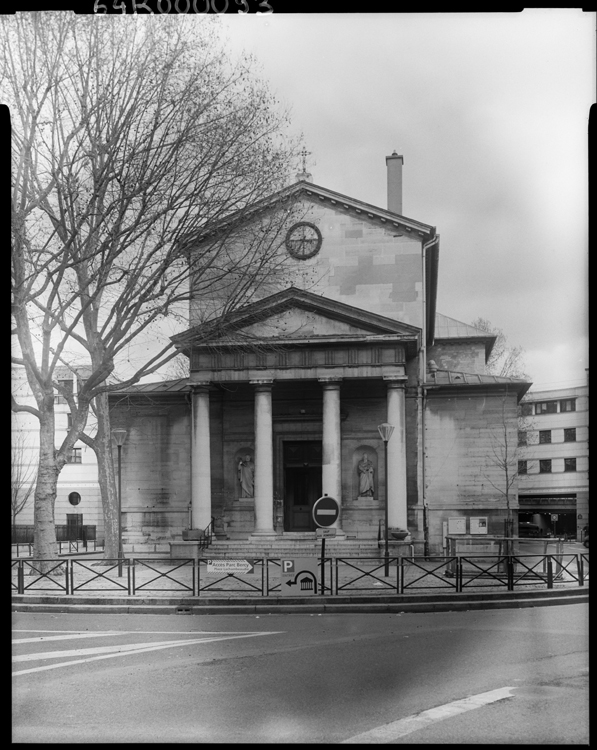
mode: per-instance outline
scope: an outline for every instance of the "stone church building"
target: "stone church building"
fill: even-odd
[[[512,457],[517,441],[517,405],[530,383],[485,374],[485,365],[496,337],[437,312],[439,237],[435,227],[402,215],[402,155],[387,156],[388,208],[379,208],[313,184],[308,173],[299,173],[297,182],[259,205],[259,211],[279,211],[291,203],[294,212],[284,228],[279,250],[286,258],[286,283],[219,322],[216,316],[202,322],[198,301],[191,305],[190,330],[173,337],[176,347],[190,359],[190,379],[134,386],[112,397],[112,426],[128,430],[122,454],[123,536],[127,544],[180,539],[184,528],[205,529],[214,518],[219,537],[256,542],[316,533],[311,507],[325,493],[338,500],[342,510],[336,524],[338,539],[377,540],[388,513],[388,529],[408,531],[412,540],[428,540],[431,550],[441,550],[449,519],[462,518],[467,534],[481,517],[489,534],[502,535],[508,507],[517,515],[516,485],[508,487],[500,452]],[[386,444],[378,427],[385,424],[394,428]]]

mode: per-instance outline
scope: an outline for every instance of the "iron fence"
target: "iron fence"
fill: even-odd
[[[399,567],[399,590],[402,595],[406,590],[439,589],[461,591],[461,576],[457,574],[457,557],[435,558],[431,557],[425,558],[409,558],[401,557]]]
[[[380,590],[398,593],[399,584],[398,577],[398,562],[400,558],[394,557],[382,558],[335,558],[335,593],[350,591],[376,591]],[[347,572],[350,577],[341,583],[341,578],[346,579]],[[346,566],[343,570],[339,569],[342,565]],[[383,569],[383,575],[379,572]]]
[[[69,554],[76,554],[82,551],[89,553],[104,549],[105,545],[104,539],[94,540],[84,540],[58,541],[58,555]],[[33,557],[33,542],[20,543],[11,544],[11,557]]]
[[[66,561],[70,566],[70,593],[75,594],[78,590],[84,593],[92,591],[123,592],[132,596],[131,571],[136,566],[136,561],[127,559],[123,560],[103,558],[99,560],[81,560],[71,559]]]
[[[83,542],[95,541],[97,536],[96,529],[96,525],[59,524],[55,525],[56,539],[59,542],[66,542],[79,540]],[[34,541],[34,525],[22,524],[11,526],[11,544],[32,544]]]
[[[163,594],[173,593],[196,597],[208,594],[220,595],[283,596],[281,558],[260,558],[240,561],[196,559],[144,558],[108,559],[72,558],[47,561],[18,557],[11,560],[11,590],[19,594],[50,591],[58,594],[75,595],[89,592],[118,593],[134,596],[148,592]],[[552,588],[561,584],[585,585],[589,578],[589,553],[550,555],[500,555],[472,556],[392,557],[387,562],[382,558],[314,558],[317,562],[317,594],[330,595],[375,593],[384,594],[445,590],[458,593],[468,590],[491,587],[511,590],[528,585]],[[236,569],[232,562],[243,563]]]

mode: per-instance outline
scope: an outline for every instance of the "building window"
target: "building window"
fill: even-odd
[[[551,442],[551,431],[549,430],[543,430],[539,431],[539,443],[542,444],[550,444]]]
[[[535,405],[535,415],[546,414],[557,413],[557,401],[548,401],[546,402],[537,402]]]
[[[575,442],[576,440],[576,428],[565,428],[564,431],[564,442]]]
[[[524,431],[518,431],[518,446],[526,446],[527,444],[527,433]]]
[[[527,461],[525,460],[519,460],[518,463],[518,473],[521,474],[527,474],[527,469],[528,471],[527,465]]]
[[[564,470],[565,472],[569,472],[576,471],[576,458],[565,458],[564,461]]]
[[[82,463],[82,448],[72,448],[67,457],[67,463]]]
[[[575,412],[575,403],[576,399],[568,399],[560,401],[560,412]]]
[[[81,495],[77,492],[71,492],[68,497],[68,500],[70,504],[74,506],[78,505],[81,501]]]
[[[72,378],[68,380],[58,380],[58,384],[62,390],[67,392],[69,394],[73,394],[73,383]],[[56,404],[66,404],[67,402],[66,398],[62,394],[58,394],[54,396]]]
[[[551,459],[547,459],[545,460],[540,460],[539,463],[539,472],[542,473],[551,473],[552,469],[552,463]]]

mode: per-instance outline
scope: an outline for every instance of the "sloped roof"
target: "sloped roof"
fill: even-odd
[[[440,313],[436,313],[435,318],[435,329],[434,336],[435,340],[474,339],[480,339],[484,341],[487,361],[498,336]]]
[[[380,220],[382,224],[386,223],[397,226],[401,226],[409,232],[413,232],[428,239],[436,236],[436,229],[432,226],[378,207],[317,185],[313,183],[300,180],[254,203],[250,206],[234,212],[192,234],[182,238],[186,244],[191,244],[194,240],[198,242],[223,230],[245,222],[261,212],[268,209],[284,200],[305,196],[347,210],[351,210],[365,217]]]
[[[122,390],[110,392],[110,395],[129,393],[157,394],[170,393],[172,394],[188,392],[190,380],[189,378],[178,378],[180,379],[165,381],[160,381],[149,383],[143,383],[126,386]]]
[[[495,338],[495,336],[483,330],[440,313],[436,313],[435,326],[435,338],[471,338],[469,337]]]
[[[452,386],[456,387],[498,385],[511,386],[517,393],[519,401],[533,384],[522,379],[491,375],[489,374],[476,374],[457,371],[443,370],[438,369],[427,373],[427,385],[436,385],[442,387]]]

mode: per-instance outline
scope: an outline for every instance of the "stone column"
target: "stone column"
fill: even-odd
[[[263,381],[250,381],[255,387],[255,409],[254,414],[255,436],[255,468],[254,483],[255,527],[250,539],[260,539],[277,535],[273,526],[273,430],[272,407],[272,381]]]
[[[323,384],[323,411],[322,470],[322,493],[330,495],[341,505],[342,488],[341,483],[341,426],[340,403],[340,380],[322,378],[318,380]],[[339,517],[331,528],[341,529],[341,520]]]
[[[211,473],[210,448],[209,383],[191,384],[192,394],[192,436],[191,459],[191,512],[192,528],[203,530],[211,523]]]
[[[388,527],[407,530],[407,499],[406,466],[405,413],[405,381],[393,380],[387,380],[387,422],[395,427],[388,444],[388,465],[387,469],[388,485],[386,489],[388,496]]]

